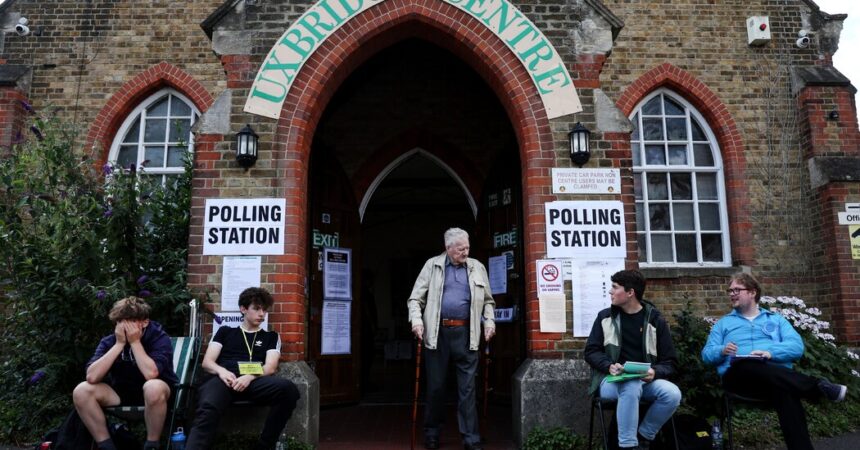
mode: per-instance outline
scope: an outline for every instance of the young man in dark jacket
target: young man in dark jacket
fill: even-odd
[[[676,354],[667,323],[653,304],[642,299],[645,288],[645,278],[637,271],[626,270],[615,273],[611,278],[612,286],[610,291],[612,307],[600,311],[596,319],[585,346],[585,359],[592,368],[592,379],[589,394],[594,396],[597,391],[602,399],[617,399],[617,413],[619,447],[647,449],[661,427],[672,415],[680,403],[681,393],[677,386],[666,379],[675,373]],[[607,380],[608,375],[618,376],[626,373],[623,365],[627,362],[650,363],[650,367],[641,377],[617,381]],[[639,405],[641,399],[652,403],[640,424],[639,418]]]
[[[86,368],[86,380],[78,385],[73,392],[74,405],[82,421],[101,450],[116,450],[110,437],[102,407],[144,405],[147,434],[145,449],[157,449],[160,436],[163,428],[172,387],[179,381],[172,367],[173,353],[170,339],[159,323],[149,320],[150,306],[142,299],[132,296],[115,302],[109,314],[110,320],[115,324],[114,333],[103,338]]]

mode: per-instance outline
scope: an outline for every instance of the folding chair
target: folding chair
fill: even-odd
[[[617,407],[617,399],[605,399],[595,395],[591,400],[591,408],[588,443],[588,449],[592,449],[595,408],[598,412],[604,450],[610,449],[607,434],[607,429],[604,416],[604,411],[614,411]],[[668,422],[671,426],[676,450],[678,450],[678,442],[674,419],[674,414]],[[653,403],[642,400],[640,403],[640,409],[644,406],[649,406]],[[659,433],[662,433],[662,428]]]
[[[172,337],[171,342],[173,353],[173,368],[179,382],[173,386],[173,402],[169,407],[170,420],[165,434],[166,450],[170,448],[170,435],[174,428],[178,416],[185,415],[189,402],[190,394],[196,374],[201,346],[201,340],[198,334],[200,329],[198,321],[199,317],[196,300],[192,300],[190,318],[190,336]],[[144,419],[144,406],[119,406],[104,408],[105,413],[126,421],[140,421]]]
[[[727,450],[733,450],[733,429],[732,425],[733,407],[733,403],[746,403],[762,409],[768,408],[771,404],[768,400],[743,396],[726,390],[723,391],[724,409],[724,423],[725,421],[724,427],[727,428],[728,432]]]

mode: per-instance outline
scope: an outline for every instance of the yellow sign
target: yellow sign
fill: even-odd
[[[849,239],[851,248],[852,258],[856,260],[860,260],[860,225],[849,225]]]

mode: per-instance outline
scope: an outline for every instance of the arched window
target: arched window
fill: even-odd
[[[634,125],[631,145],[633,161],[635,204],[639,261],[643,267],[678,267],[729,266],[731,262],[723,169],[719,147],[709,126],[695,108],[683,99],[666,89],[660,89],[649,95],[638,105],[630,118]]]
[[[186,154],[193,151],[193,135],[190,130],[200,113],[189,99],[170,88],[158,91],[139,104],[129,115],[120,127],[111,147],[108,160],[115,165],[127,168],[133,163],[146,174],[161,177],[163,182],[168,176],[182,173],[184,169],[183,159]]]

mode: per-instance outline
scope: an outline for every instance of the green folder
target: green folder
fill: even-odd
[[[606,382],[610,383],[629,380],[632,379],[644,378],[648,373],[624,373],[619,375],[609,375],[605,378]]]

